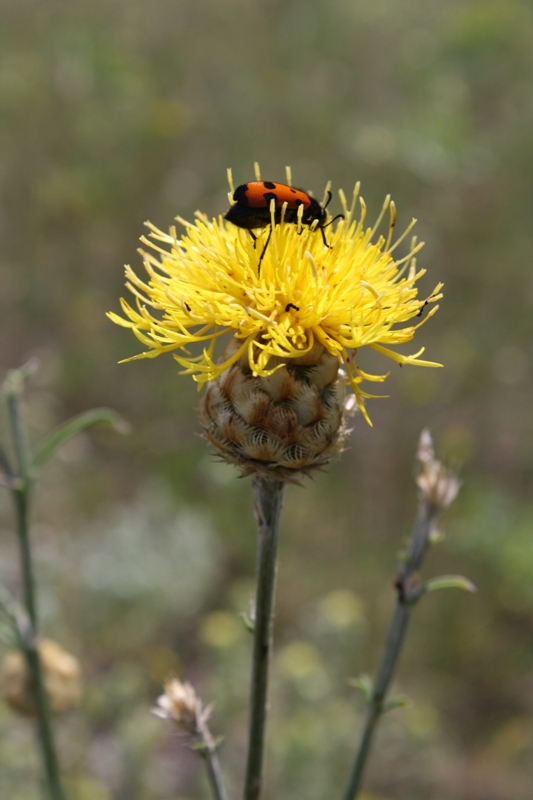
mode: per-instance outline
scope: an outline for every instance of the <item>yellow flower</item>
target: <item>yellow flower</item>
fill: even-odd
[[[150,250],[140,250],[149,281],[142,281],[130,267],[126,267],[127,287],[136,297],[135,306],[121,300],[124,318],[110,312],[109,317],[117,324],[130,328],[147,350],[132,358],[150,358],[171,350],[186,375],[190,373],[200,386],[214,380],[239,361],[246,360],[253,377],[263,378],[318,349],[334,356],[345,369],[345,383],[350,385],[363,415],[369,421],[364,402],[370,395],[360,386],[363,380],[382,382],[388,375],[365,374],[356,362],[356,352],[365,345],[402,365],[441,366],[421,359],[424,348],[411,355],[403,355],[390,348],[413,340],[416,330],[428,321],[438,307],[434,305],[422,319],[419,315],[426,304],[434,304],[441,296],[439,283],[427,299],[419,299],[417,283],[425,271],[417,270],[415,255],[421,247],[413,237],[407,255],[396,258],[397,246],[409,236],[414,220],[393,244],[396,210],[388,196],[373,227],[365,227],[366,208],[357,183],[349,206],[342,190],[339,194],[345,217],[328,234],[328,249],[316,227],[284,222],[273,226],[270,242],[258,270],[258,262],[270,228],[263,228],[255,244],[250,234],[219,217],[211,220],[199,212],[194,223],[176,218],[185,229],[181,237],[174,226],[166,234],[148,222],[149,237],[140,239]],[[215,353],[216,341],[228,333],[233,336],[233,345],[220,360]],[[387,210],[390,219],[386,236],[376,234]],[[188,349],[199,342],[201,353]]]

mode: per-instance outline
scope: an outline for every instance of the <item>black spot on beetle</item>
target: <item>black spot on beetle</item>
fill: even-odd
[[[270,204],[271,200],[272,200],[276,201],[277,199],[276,195],[272,192],[265,192],[263,196],[263,197],[268,207]]]
[[[271,182],[263,182],[264,187],[267,189],[275,189],[276,187],[275,183]]]

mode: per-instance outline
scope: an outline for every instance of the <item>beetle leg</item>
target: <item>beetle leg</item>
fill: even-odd
[[[265,244],[263,247],[258,263],[258,274],[260,273],[260,269],[261,263],[271,238],[272,232],[272,225],[270,225],[269,233]]]
[[[427,300],[426,299],[418,312],[416,316],[419,317],[421,317],[422,316],[426,306],[429,304],[429,301]]]

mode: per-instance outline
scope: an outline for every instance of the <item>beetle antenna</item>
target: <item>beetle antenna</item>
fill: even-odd
[[[344,214],[340,213],[330,220],[326,225],[322,226],[322,228],[329,227],[332,223],[338,219],[343,219],[345,218]]]
[[[332,193],[328,189],[327,194],[328,198],[324,206],[323,205],[324,210],[329,204],[332,198]]]

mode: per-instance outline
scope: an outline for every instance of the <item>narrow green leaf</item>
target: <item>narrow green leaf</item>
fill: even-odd
[[[213,755],[220,746],[223,741],[223,737],[219,737],[209,743],[203,740],[194,742],[190,744],[191,749],[199,753],[203,757],[208,757]]]
[[[476,586],[469,580],[463,576],[457,575],[444,575],[430,580],[424,583],[423,587],[423,592],[429,592],[444,589],[455,588],[474,593],[477,591]]]
[[[387,713],[398,708],[406,707],[410,701],[407,696],[399,696],[386,702],[383,707],[383,713]]]
[[[209,755],[211,751],[208,745],[203,741],[199,741],[191,743],[191,749],[197,752],[202,756],[205,757]]]
[[[240,612],[238,616],[240,617],[246,630],[253,634],[255,631],[255,624],[254,620],[250,616],[250,615],[244,612]]]
[[[357,678],[350,679],[348,683],[362,693],[365,699],[368,703],[372,703],[373,697],[374,687],[372,679],[370,676],[365,674]]]
[[[35,454],[32,465],[34,469],[43,465],[55,452],[62,444],[82,432],[98,424],[109,424],[117,431],[124,434],[129,431],[129,426],[117,413],[109,409],[99,408],[81,414],[60,425],[48,435],[38,448]]]
[[[215,753],[219,748],[223,742],[224,741],[224,737],[223,736],[219,736],[215,738],[210,746],[210,749],[211,753]]]

